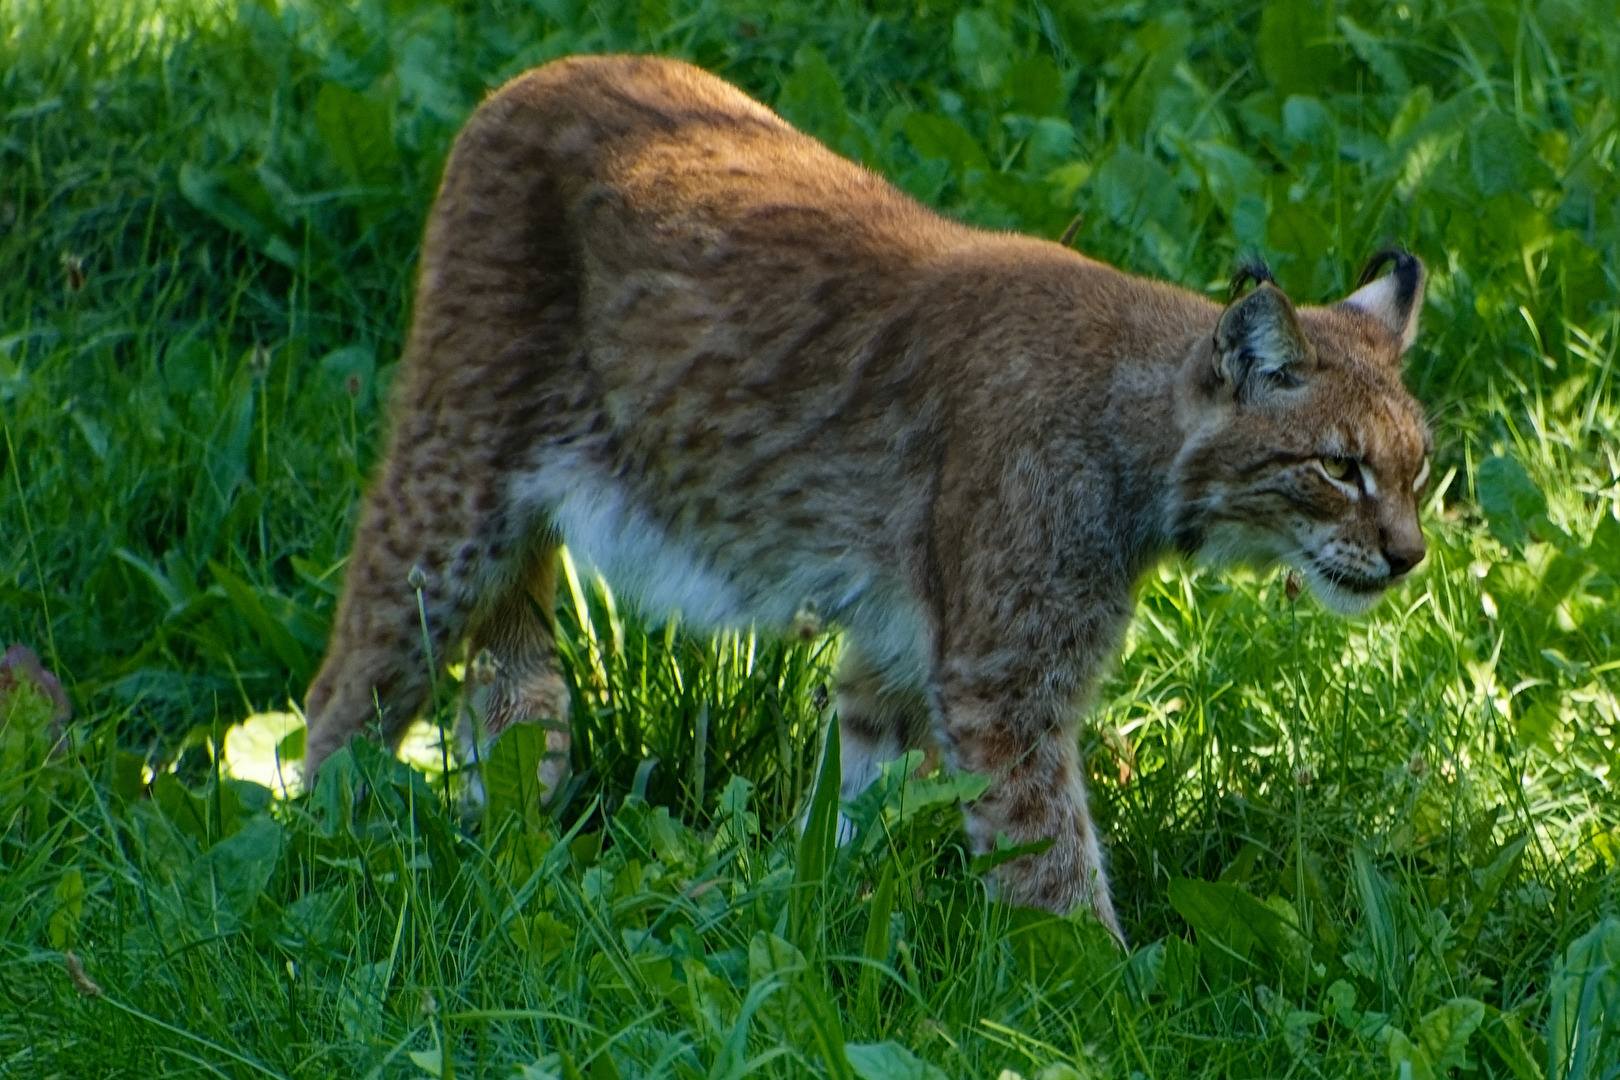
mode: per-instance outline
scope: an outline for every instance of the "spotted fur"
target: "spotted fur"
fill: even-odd
[[[328,653],[308,696],[310,768],[375,717],[395,740],[430,686],[418,601],[437,660],[468,639],[486,728],[549,720],[546,786],[561,782],[569,749],[552,620],[554,555],[559,540],[652,608],[677,607],[700,622],[786,626],[807,606],[844,629],[847,655],[839,696],[847,796],[908,747],[937,747],[950,766],[990,776],[989,790],[966,811],[973,848],[1050,839],[1052,846],[997,870],[1005,898],[1062,912],[1085,902],[1118,934],[1077,750],[1076,714],[1127,627],[1135,578],[1167,553],[1296,562],[1330,606],[1359,609],[1423,557],[1414,490],[1429,436],[1399,372],[1421,302],[1422,266],[1402,252],[1382,257],[1396,268],[1332,307],[1296,308],[1268,277],[1224,309],[1195,293],[1128,275],[1050,242],[971,229],[931,213],[868,171],[839,158],[727,84],[677,61],[619,57],[561,60],[515,79],[479,108],[456,142],[425,236],[413,325],[393,406],[391,444],[365,502]]]

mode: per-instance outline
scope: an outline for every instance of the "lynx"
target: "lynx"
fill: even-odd
[[[846,799],[909,748],[938,748],[949,766],[989,776],[991,786],[964,811],[973,848],[1052,841],[994,871],[1002,899],[1064,913],[1083,903],[1119,935],[1077,747],[1077,711],[1123,639],[1139,574],[1170,554],[1294,564],[1329,608],[1360,612],[1425,557],[1416,504],[1428,472],[1426,421],[1400,378],[1421,305],[1424,269],[1404,251],[1377,255],[1356,292],[1327,307],[1295,307],[1267,274],[1225,308],[1192,291],[1127,275],[1053,242],[976,230],[937,215],[795,129],[732,86],[684,63],[644,57],[562,59],[516,78],[478,108],[456,142],[426,229],[412,326],[392,408],[391,442],[363,508],[326,659],[307,696],[309,770],[371,721],[397,740],[453,645],[484,659],[481,717],[491,737],[515,722],[548,723],[543,785],[566,777],[568,697],[557,669],[553,620],[555,555],[561,543],[650,611],[678,611],[694,625],[785,627],[806,607],[841,627],[845,646],[836,692]]]

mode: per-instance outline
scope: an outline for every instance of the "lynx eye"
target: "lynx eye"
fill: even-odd
[[[1318,466],[1329,479],[1340,483],[1360,485],[1360,469],[1356,460],[1348,457],[1326,455],[1317,459]]]

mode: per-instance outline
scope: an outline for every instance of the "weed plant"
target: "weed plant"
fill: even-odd
[[[1566,1080],[1620,1076],[1620,805],[1614,794],[1620,714],[1620,404],[1614,367],[1620,334],[1620,17],[1611,0],[1165,3],[683,0],[263,0],[0,0],[0,642],[27,642],[68,685],[79,711],[55,753],[50,704],[25,681],[0,692],[0,1075],[32,1078],[171,1075],[306,1077],[937,1077],[1452,1076]],[[1119,952],[1088,919],[1056,920],[990,903],[957,831],[975,779],[890,774],[846,812],[862,828],[852,845],[833,846],[824,685],[837,641],[694,635],[632,612],[570,563],[558,605],[574,702],[576,784],[544,815],[524,788],[534,740],[503,741],[482,822],[464,823],[447,781],[361,743],[334,758],[311,795],[248,781],[224,750],[232,724],[297,701],[319,657],[402,336],[420,227],[452,134],[485,92],[529,66],[569,53],[612,49],[681,55],[731,79],[929,204],[977,224],[1054,236],[1083,214],[1076,244],[1091,255],[1219,296],[1239,256],[1262,254],[1301,301],[1342,296],[1367,253],[1398,240],[1431,267],[1430,297],[1407,377],[1435,417],[1437,445],[1424,569],[1369,617],[1344,623],[1293,597],[1284,577],[1166,567],[1141,583],[1139,619],[1085,730],[1085,751],[1131,949]],[[452,719],[456,686],[447,680],[430,720]]]

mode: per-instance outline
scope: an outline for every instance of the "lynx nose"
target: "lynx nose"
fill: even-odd
[[[1424,559],[1426,552],[1426,547],[1420,532],[1413,537],[1385,537],[1383,554],[1389,566],[1391,578],[1397,578],[1407,573]]]

